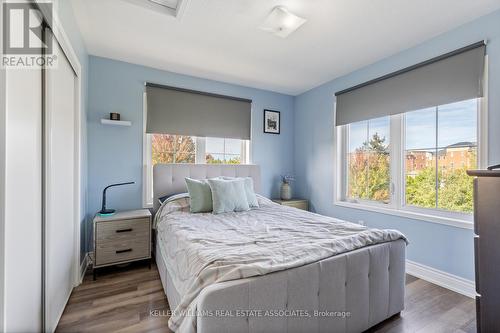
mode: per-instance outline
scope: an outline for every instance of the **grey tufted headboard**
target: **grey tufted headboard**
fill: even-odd
[[[158,198],[185,192],[187,192],[185,177],[197,179],[203,179],[221,176],[236,177],[251,177],[254,182],[254,188],[256,193],[260,193],[261,184],[260,171],[260,167],[256,165],[225,165],[203,164],[156,164],[153,169],[153,203],[155,213],[159,206]]]

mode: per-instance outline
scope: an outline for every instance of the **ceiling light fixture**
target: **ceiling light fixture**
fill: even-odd
[[[135,5],[151,10],[171,16],[178,18],[178,19],[182,17],[190,0],[123,0]]]
[[[286,8],[282,6],[276,6],[271,12],[268,16],[263,24],[259,28],[262,30],[272,33],[277,36],[285,38],[304,24],[307,20],[296,15],[292,13]]]
[[[176,0],[148,0],[151,2],[158,5],[163,6],[167,8],[174,9],[174,11],[177,7],[178,1]]]

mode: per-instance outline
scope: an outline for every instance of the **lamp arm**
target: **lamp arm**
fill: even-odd
[[[101,210],[102,212],[105,211],[106,207],[106,191],[111,187],[120,186],[124,185],[135,184],[135,182],[127,182],[123,183],[120,183],[112,184],[104,188],[102,195],[102,205]]]

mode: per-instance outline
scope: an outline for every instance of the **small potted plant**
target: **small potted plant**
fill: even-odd
[[[280,190],[280,196],[282,200],[291,200],[292,198],[292,192],[291,188],[290,183],[296,179],[291,175],[284,175],[280,178],[282,178],[282,182]]]

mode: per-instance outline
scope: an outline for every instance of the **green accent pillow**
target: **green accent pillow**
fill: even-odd
[[[233,212],[248,211],[250,208],[247,200],[245,188],[245,181],[242,179],[231,180],[215,179],[207,179],[212,192],[213,206],[213,213],[218,214],[226,212]]]
[[[212,192],[207,180],[199,180],[188,178],[186,176],[185,180],[189,194],[190,198],[190,213],[197,213],[210,212],[213,210],[212,201]]]
[[[256,195],[254,191],[254,183],[252,178],[250,177],[236,177],[238,178],[232,177],[222,176],[221,179],[228,180],[232,180],[243,179],[244,181],[245,188],[245,192],[249,206],[252,208],[258,208],[259,206],[258,201]]]

